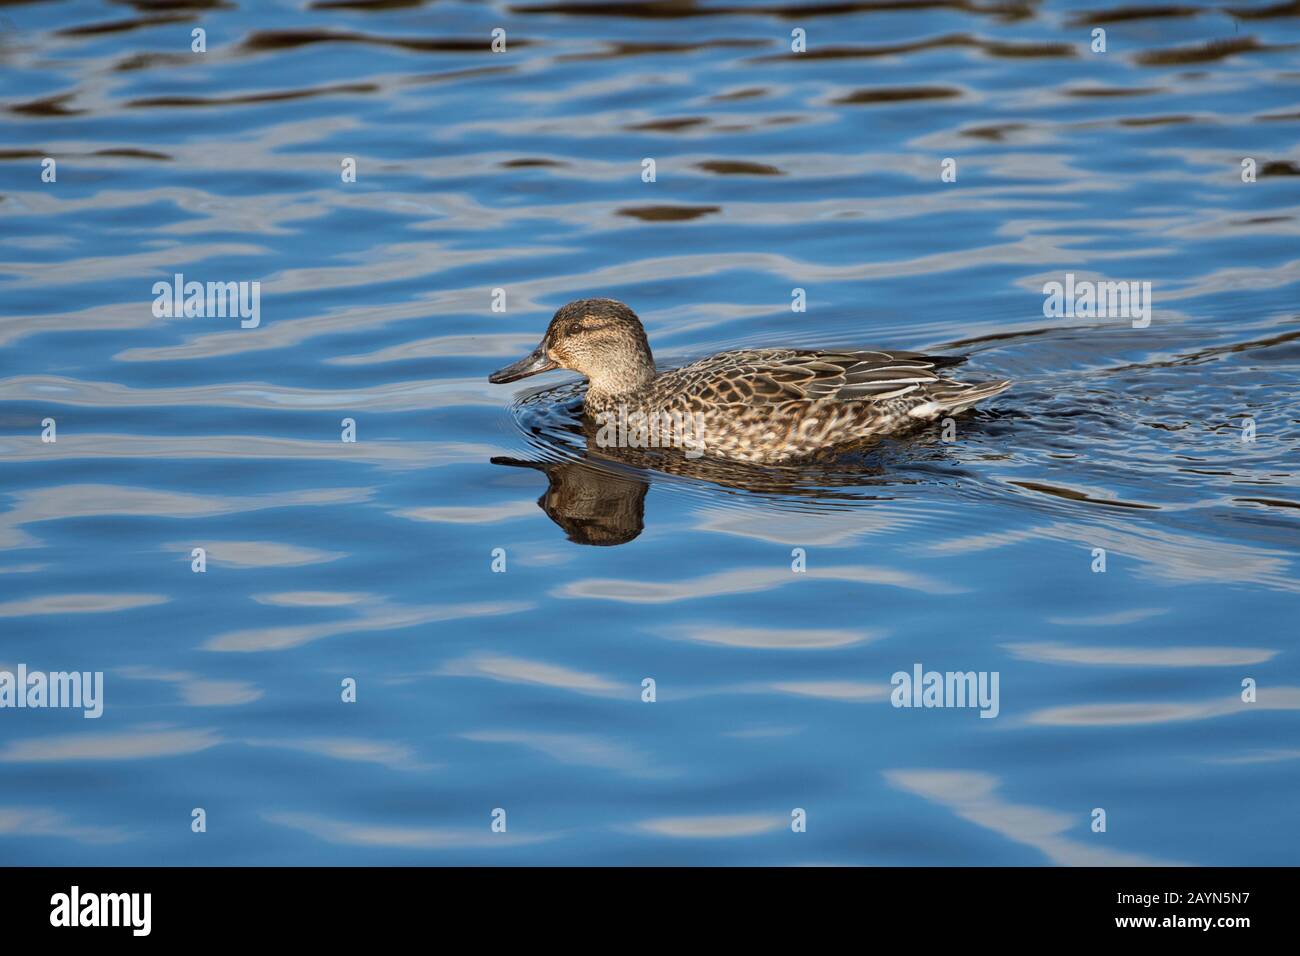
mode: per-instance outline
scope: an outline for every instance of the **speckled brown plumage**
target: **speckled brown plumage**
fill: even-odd
[[[900,351],[824,351],[765,348],[723,352],[671,371],[657,373],[640,320],[625,304],[608,298],[572,302],[557,312],[536,352],[493,375],[491,381],[505,382],[560,366],[582,373],[590,382],[584,404],[587,415],[610,421],[643,414],[660,422],[659,445],[671,442],[691,447],[700,439],[706,456],[761,463],[791,461],[834,447],[892,433],[963,410],[1010,387],[1009,380],[972,384],[944,378],[935,370],[961,360]]]

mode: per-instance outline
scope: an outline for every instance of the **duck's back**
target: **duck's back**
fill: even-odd
[[[838,352],[769,348],[721,352],[659,376],[652,385],[658,394],[690,396],[699,402],[713,404],[770,404],[788,401],[857,400],[880,400],[919,390],[922,386],[943,381],[932,369],[958,363],[961,359],[930,357],[911,352],[879,351]]]
[[[707,454],[753,461],[777,461],[806,456],[822,449],[900,430],[905,426],[961,410],[1010,386],[1008,381],[970,384],[943,378],[934,370],[961,363],[962,358],[937,357],[902,351],[822,351],[767,348],[722,352],[659,376],[639,394],[637,404],[646,411],[697,415],[702,426]]]

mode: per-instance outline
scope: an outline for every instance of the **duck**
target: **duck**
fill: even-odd
[[[539,345],[527,356],[489,375],[488,382],[501,385],[560,368],[576,372],[588,381],[583,401],[584,417],[603,423],[605,444],[677,448],[697,456],[760,464],[786,463],[908,431],[924,423],[955,415],[1011,387],[1010,379],[969,384],[946,377],[940,371],[964,361],[964,356],[931,356],[915,352],[878,349],[855,351],[759,348],[724,351],[675,369],[658,371],[641,319],[625,303],[608,297],[575,300],[557,309]]]

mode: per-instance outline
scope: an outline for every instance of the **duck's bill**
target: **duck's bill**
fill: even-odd
[[[558,368],[558,364],[550,359],[540,345],[536,350],[524,358],[491,374],[488,379],[490,383],[501,384],[512,382],[530,376]]]

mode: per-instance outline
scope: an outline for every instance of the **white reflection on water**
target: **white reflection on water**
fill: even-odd
[[[0,438],[0,454],[14,462],[83,459],[101,460],[139,458],[149,459],[300,460],[361,463],[401,468],[419,468],[470,461],[478,462],[500,451],[490,446],[470,446],[429,442],[374,439],[364,442],[347,443],[337,440],[318,441],[251,435],[150,436],[127,434],[75,434],[61,434],[56,444],[43,444],[35,440],[18,440],[11,437]]]
[[[657,700],[677,702],[708,697],[732,695],[780,695],[807,698],[839,703],[856,704],[887,701],[892,690],[888,684],[849,680],[821,679],[779,681],[752,681],[730,684],[717,682],[692,686],[675,682],[670,686],[660,686],[657,690]]]
[[[207,256],[255,256],[268,254],[269,250],[258,245],[235,243],[212,243],[202,247],[185,249],[177,243],[168,243],[159,247],[131,253],[120,251],[111,256],[99,254],[81,259],[66,259],[53,261],[23,262],[18,261],[0,262],[0,272],[17,278],[7,279],[9,288],[48,288],[66,281],[90,282],[115,279],[125,275],[151,276],[169,275],[176,271],[187,272]],[[142,327],[154,324],[158,320],[147,310],[135,309],[140,314],[137,325]]]
[[[362,502],[372,494],[367,488],[334,488],[245,496],[223,496],[201,495],[108,484],[70,484],[49,488],[28,489],[12,494],[13,507],[0,516],[0,548],[35,547],[40,541],[23,530],[22,526],[43,521],[114,515],[183,518],[206,517],[297,505],[314,506]]]
[[[91,826],[76,822],[65,815],[45,808],[14,806],[0,806],[0,837],[19,837],[23,838],[42,837],[73,840],[79,842],[93,844],[109,844],[122,842],[130,838],[128,832],[119,827],[107,827]]]
[[[658,836],[692,839],[715,839],[754,836],[778,830],[789,824],[788,818],[775,815],[752,814],[747,815],[691,816],[655,818],[642,821],[634,825],[637,830]]]
[[[884,636],[884,632],[876,629],[845,630],[841,629],[789,628],[745,628],[723,624],[687,623],[658,629],[657,633],[667,638],[689,640],[699,643],[741,648],[804,650],[842,647],[877,640]]]
[[[660,764],[656,759],[615,740],[584,734],[550,733],[527,731],[472,731],[460,735],[466,740],[485,743],[514,744],[531,748],[560,763],[604,769],[635,778],[659,778],[677,776],[681,771]]]
[[[401,629],[434,622],[516,613],[531,608],[531,604],[524,602],[487,602],[460,604],[405,606],[378,601],[362,612],[345,620],[315,624],[242,629],[221,634],[207,640],[202,646],[205,650],[227,652],[255,652],[282,651],[326,638],[364,631]]]
[[[329,818],[315,813],[262,813],[262,819],[274,824],[299,830],[326,842],[353,846],[410,849],[498,848],[539,843],[552,839],[553,835],[536,833],[520,834],[515,832],[491,833],[486,822],[479,828],[440,828],[360,823]]]
[[[1197,702],[1145,702],[1074,705],[1043,709],[1029,714],[1025,722],[1035,725],[1068,726],[1125,726],[1169,723],[1207,719],[1230,715],[1273,710],[1300,710],[1300,687],[1276,687],[1264,685],[1257,688],[1258,699],[1252,703],[1243,702],[1238,695]]]
[[[767,687],[772,691],[836,701],[860,703],[881,701],[889,699],[891,689],[889,685],[849,681],[789,681],[773,683]]]
[[[535,515],[537,510],[537,504],[530,500],[517,500],[478,506],[425,506],[393,510],[390,514],[413,521],[464,524],[491,524]]]
[[[441,676],[480,677],[508,683],[532,684],[597,696],[616,696],[625,695],[635,700],[639,689],[636,685],[622,685],[601,676],[541,662],[501,655],[475,655],[450,662],[434,674]]]
[[[1179,864],[1136,853],[1118,851],[1102,845],[1091,845],[1063,835],[1072,830],[1081,830],[1088,837],[1088,809],[1081,807],[1072,815],[1032,806],[1008,803],[995,793],[1001,782],[997,776],[987,773],[951,770],[898,770],[885,771],[884,776],[891,785],[948,808],[959,817],[1015,842],[1028,845],[1040,851],[1054,864],[1068,866],[1162,866]]]
[[[1229,765],[1241,765],[1274,763],[1300,759],[1300,749],[1275,749],[1273,750],[1258,750],[1243,754],[1217,758],[1211,758],[1206,762]]]
[[[148,759],[197,753],[225,742],[213,728],[199,729],[144,729],[137,731],[60,735],[9,741],[0,752],[0,763],[45,763],[67,761],[104,761]]]
[[[281,567],[296,567],[335,561],[345,556],[345,552],[331,551],[279,542],[266,541],[212,540],[204,536],[203,545],[206,551],[206,560],[209,565],[242,568]],[[170,542],[160,546],[160,550],[175,552],[188,564],[191,560],[192,542]]]
[[[857,565],[826,568],[809,567],[804,573],[795,573],[787,568],[742,568],[675,582],[655,582],[626,579],[583,579],[565,584],[551,592],[554,596],[568,598],[589,598],[641,604],[655,604],[768,590],[785,585],[802,583],[809,580],[825,580],[898,587],[938,594],[960,593],[961,589],[933,578],[895,569]]]
[[[387,347],[370,352],[346,356],[337,356],[326,360],[327,365],[369,365],[395,361],[409,361],[416,358],[477,356],[513,358],[520,354],[529,352],[536,345],[537,335],[530,333],[504,334],[445,335],[404,342],[398,346]],[[498,401],[493,397],[491,404],[497,405]]]
[[[235,706],[251,703],[263,697],[263,691],[250,682],[238,680],[224,680],[206,679],[189,672],[178,671],[174,672],[157,670],[144,667],[123,667],[114,672],[129,679],[163,682],[174,686],[183,705],[196,707]]]
[[[1169,613],[1169,608],[1141,608],[1084,616],[1049,617],[1046,623],[1062,626],[1102,627],[1118,626],[1134,623]]]
[[[1194,582],[1221,584],[1228,582],[1252,583],[1278,590],[1295,591],[1300,589],[1292,567],[1294,556],[1284,551],[1256,547],[1220,539],[1216,540],[1149,527],[1140,532],[1127,531],[1111,526],[1078,522],[1061,522],[1022,530],[995,532],[951,539],[929,546],[930,551],[947,555],[976,553],[1023,542],[1041,545],[1045,539],[1079,549],[1104,548],[1112,559],[1128,557],[1139,560],[1138,568],[1143,575],[1177,583]]]
[[[1045,663],[1124,666],[1139,667],[1198,667],[1243,665],[1270,661],[1279,651],[1259,648],[1211,646],[1203,647],[1096,647],[1080,646],[1057,642],[1004,643],[1003,646],[1019,659]]]
[[[250,409],[383,411],[388,412],[418,411],[453,406],[469,405],[498,406],[499,399],[482,379],[452,379],[435,382],[420,380],[386,383],[382,389],[316,389],[247,381],[225,382],[213,385],[135,388],[109,382],[79,380],[61,376],[21,376],[0,380],[0,401],[54,402],[64,406],[115,408],[167,406],[205,406]],[[68,436],[60,435],[59,444]]]
[[[762,513],[746,508],[700,508],[696,513],[698,517],[695,529],[795,546],[847,547],[857,545],[861,537],[903,530],[922,524],[926,517],[919,513],[910,513],[897,505],[887,508],[874,508],[826,514],[806,513]]]
[[[435,769],[437,765],[421,761],[410,747],[402,744],[357,738],[319,738],[305,737],[300,738],[248,739],[241,741],[248,746],[283,749],[350,762],[373,763],[392,770],[407,771],[426,771]]]
[[[47,595],[0,603],[0,617],[14,617],[79,613],[107,613],[166,603],[169,599],[165,595],[120,593],[116,594],[92,594],[80,593]]]
[[[260,604],[283,607],[342,607],[383,600],[375,595],[363,592],[323,591],[293,591],[251,595],[252,600]]]

